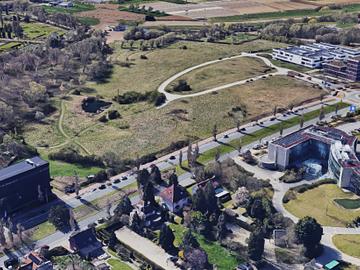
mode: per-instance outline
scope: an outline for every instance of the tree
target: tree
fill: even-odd
[[[204,192],[202,188],[198,188],[193,196],[192,203],[192,208],[197,211],[200,211],[201,213],[205,213],[207,209],[206,200]]]
[[[305,256],[312,258],[318,255],[317,252],[323,233],[323,229],[321,225],[313,218],[308,216],[299,220],[297,224],[295,226],[295,234],[299,242],[303,244],[306,250],[305,251]]]
[[[61,229],[65,228],[69,226],[69,222],[70,218],[68,208],[63,205],[56,205],[58,206],[53,206],[50,208],[49,215],[48,219],[50,223],[52,223],[57,229]]]
[[[260,230],[255,230],[255,231],[251,233],[249,238],[248,241],[248,255],[251,260],[257,261],[261,260],[264,250],[264,246],[265,240],[264,242],[264,237]]]
[[[246,187],[239,187],[237,191],[235,192],[234,199],[234,205],[238,207],[241,206],[245,205],[249,202],[250,198],[250,193]]]
[[[150,176],[150,175],[147,169],[143,169],[139,171],[138,170],[137,177],[137,181],[138,187],[139,189],[143,187],[148,183]]]
[[[181,243],[180,247],[185,250],[187,248],[196,248],[200,247],[200,246],[195,236],[193,235],[191,230],[187,230],[184,234],[182,239],[182,243]]]
[[[143,200],[145,205],[150,204],[155,205],[156,203],[154,193],[154,188],[152,183],[150,182],[148,182],[144,189],[143,196]]]
[[[251,206],[250,215],[250,216],[260,220],[262,221],[265,217],[266,215],[266,211],[263,206],[262,200],[258,198],[256,198],[253,202]]]
[[[226,225],[226,221],[224,213],[223,213],[219,216],[218,221],[216,227],[216,238],[219,242],[220,241],[225,238],[226,235],[228,231]]]
[[[212,134],[215,142],[216,140],[217,142],[217,135],[218,131],[216,123],[213,127]]]
[[[236,121],[236,125],[237,131],[238,132],[242,131],[240,130],[241,122],[238,118]]]
[[[185,265],[186,269],[199,270],[210,269],[211,267],[208,261],[208,257],[205,251],[201,248],[189,248],[184,251],[185,262],[186,261]]]
[[[300,120],[300,129],[302,129],[304,125],[304,116],[302,113]]]
[[[24,241],[23,236],[24,228],[19,222],[16,226],[17,232],[18,237],[21,243],[25,242]]]
[[[106,212],[109,219],[111,216],[111,210],[112,204],[110,200],[108,199],[106,202]]]
[[[175,172],[174,172],[170,175],[169,180],[169,186],[173,185],[176,186],[178,185],[178,178]]]
[[[4,247],[6,246],[6,243],[5,230],[3,222],[1,220],[0,225],[0,245]]]
[[[277,111],[277,109],[278,111],[277,106],[275,106],[273,112],[273,116],[276,117]]]
[[[283,134],[283,130],[284,130],[282,122],[280,124],[280,128],[279,133],[281,137]]]
[[[133,208],[132,204],[128,196],[126,194],[120,201],[114,210],[114,212],[115,216],[120,217],[125,214],[125,215],[129,215],[132,212]]]
[[[75,190],[76,198],[80,198],[79,194],[80,188],[79,179],[78,175],[76,171],[74,171],[74,186]]]
[[[76,222],[73,211],[71,210],[73,209],[69,209],[69,223],[71,230],[75,231],[77,228]]]
[[[173,243],[175,239],[175,237],[172,230],[165,224],[164,223],[161,227],[159,238],[159,243],[162,248],[167,252],[175,251],[174,250],[175,248]]]
[[[162,182],[162,178],[161,173],[159,169],[156,165],[152,164],[154,165],[151,165],[151,169],[150,178],[152,182],[156,184],[160,184]]]
[[[213,185],[211,181],[208,181],[206,185],[204,190],[204,194],[206,202],[206,206],[209,213],[217,213],[219,209],[218,208],[217,198],[215,195],[215,191]]]
[[[324,119],[325,115],[323,105],[320,109],[319,116],[319,121],[322,121]]]
[[[182,167],[183,158],[183,154],[182,150],[180,150],[179,155],[179,166]]]

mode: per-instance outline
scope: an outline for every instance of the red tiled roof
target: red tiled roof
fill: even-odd
[[[177,185],[171,185],[170,187],[166,188],[159,194],[161,198],[165,201],[170,203],[174,203],[178,202],[187,197],[187,193],[186,192],[181,186]]]

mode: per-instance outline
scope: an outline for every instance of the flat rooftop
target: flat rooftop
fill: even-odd
[[[292,133],[279,139],[272,142],[274,144],[279,145],[286,148],[292,147],[299,144],[304,142],[310,139],[312,139],[323,142],[323,143],[330,144],[336,141],[340,141],[343,144],[347,144],[351,146],[355,142],[356,138],[338,129],[334,128],[324,127],[311,125],[311,126],[305,128]]]
[[[48,164],[48,162],[42,159],[38,156],[31,158],[12,165],[7,167],[0,170],[0,181],[3,181],[14,176],[30,171],[40,166],[42,166]]]

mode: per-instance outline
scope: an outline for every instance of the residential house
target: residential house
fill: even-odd
[[[48,260],[43,257],[37,252],[33,251],[24,257],[20,267],[19,266],[18,270],[54,270],[52,262]]]
[[[161,199],[163,204],[170,210],[168,211],[175,212],[173,213],[181,212],[184,206],[190,203],[190,201],[186,189],[181,186],[178,184],[174,184],[164,189],[159,195]]]
[[[102,245],[100,241],[98,241],[97,237],[96,239],[95,228],[89,228],[85,230],[80,232],[76,232],[71,235],[69,239],[70,244],[70,248],[75,252],[76,252],[83,258],[89,259],[94,258],[96,258],[104,254],[104,250],[102,249]]]

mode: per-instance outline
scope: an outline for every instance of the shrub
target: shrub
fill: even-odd
[[[185,80],[179,80],[179,82],[174,86],[173,87],[173,91],[178,92],[180,92],[191,91],[192,89]]]
[[[68,148],[64,149],[63,149],[58,152],[49,154],[49,159],[54,160],[58,160],[70,163],[75,163],[79,164],[83,166],[97,166],[102,167],[104,166],[102,160],[98,157],[94,155],[84,156],[80,155],[76,150]]]
[[[110,110],[108,113],[108,118],[111,120],[116,119],[121,117],[120,113],[116,110]]]

